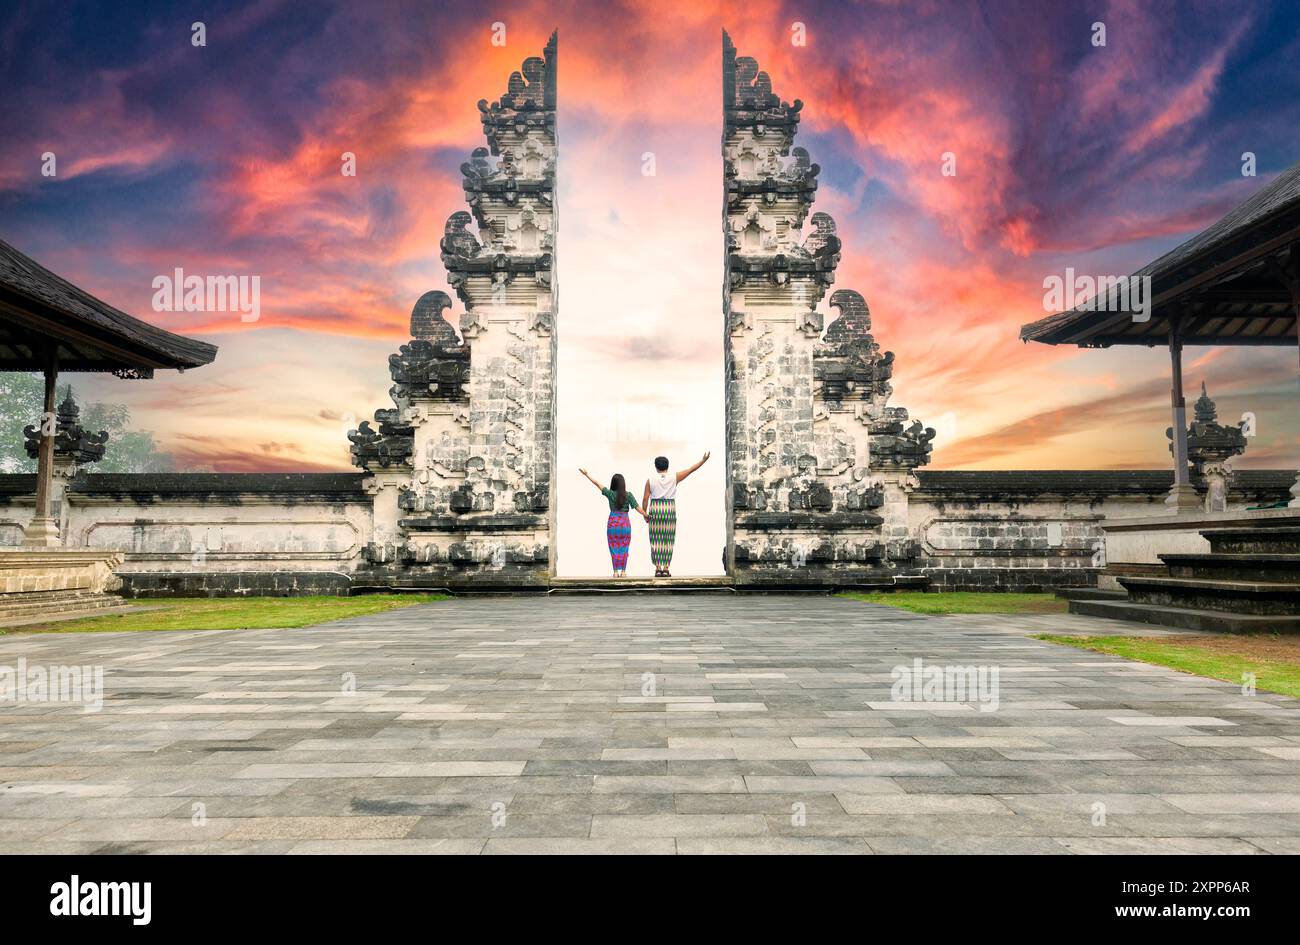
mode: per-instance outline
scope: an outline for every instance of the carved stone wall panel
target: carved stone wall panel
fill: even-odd
[[[991,513],[930,518],[921,525],[919,536],[924,551],[932,557],[984,555],[1008,557],[1039,557],[1052,554],[1071,557],[1090,557],[1100,536],[1099,516],[1091,515],[1069,518],[1062,516],[1048,517],[1008,516],[1004,513]]]
[[[137,519],[131,522],[96,522],[84,531],[84,547],[122,550],[155,558],[178,557],[190,558],[200,552],[204,558],[221,559],[261,558],[268,555],[334,559],[351,556],[359,546],[359,535],[355,524],[339,519],[312,519],[305,517],[291,522],[258,522],[205,519],[182,521]]]

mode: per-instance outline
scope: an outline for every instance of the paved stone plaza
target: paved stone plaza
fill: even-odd
[[[1029,632],[1135,629],[1130,625],[1062,616],[926,617],[838,598],[708,594],[458,599],[299,630],[21,635],[0,639],[0,665],[102,664],[106,674],[104,708],[95,714],[69,704],[0,705],[0,852],[875,853],[1300,853],[1300,702],[1275,695],[1242,696],[1239,687],[1028,639]],[[891,702],[891,669],[918,658],[928,664],[999,668],[998,710],[962,703]]]

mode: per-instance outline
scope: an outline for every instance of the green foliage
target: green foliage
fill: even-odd
[[[1201,676],[1242,684],[1244,674],[1254,674],[1256,689],[1300,697],[1300,662],[1283,659],[1266,659],[1197,647],[1195,637],[1173,637],[1160,639],[1120,636],[1085,637],[1042,634],[1034,638],[1049,642],[1118,656]],[[1243,638],[1243,647],[1249,638]]]
[[[918,591],[894,591],[890,592],[847,592],[837,596],[894,607],[921,614],[986,613],[1018,613],[1023,614],[1066,613],[1067,606],[1064,601],[1046,593],[1006,593],[960,592],[929,593]]]
[[[104,459],[88,468],[92,472],[115,473],[174,471],[175,465],[172,456],[160,451],[151,432],[129,430],[130,412],[124,404],[91,403],[81,406],[81,423],[84,428],[92,432],[109,431]]]
[[[373,614],[418,604],[447,599],[443,594],[374,594],[354,597],[305,596],[297,597],[183,598],[165,600],[144,599],[126,602],[142,606],[139,611],[90,617],[41,625],[23,625],[0,633],[61,632],[92,632],[296,628],[338,619]]]
[[[151,431],[130,430],[130,410],[125,404],[79,403],[81,425],[90,432],[108,431],[109,435],[104,458],[99,462],[88,466],[86,471],[108,473],[161,472],[174,471],[175,465],[172,456],[160,451]],[[36,461],[28,457],[25,450],[22,431],[25,426],[36,423],[41,411],[44,382],[40,375],[0,371],[0,473],[35,473]],[[56,402],[61,402],[68,392],[70,385],[59,385]]]
[[[42,407],[43,381],[40,375],[15,372],[0,372],[0,472],[7,473],[35,472],[36,462],[28,458],[24,446],[23,427],[37,424]]]

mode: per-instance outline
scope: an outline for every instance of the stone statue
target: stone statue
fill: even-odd
[[[1231,458],[1244,453],[1247,443],[1245,434],[1239,427],[1222,425],[1217,422],[1217,408],[1215,402],[1209,397],[1203,380],[1201,394],[1194,405],[1194,418],[1188,429],[1188,457],[1196,476],[1203,479],[1206,485],[1205,511],[1214,512],[1227,511],[1227,496],[1232,478]],[[1171,441],[1170,449],[1172,454],[1172,428],[1166,428],[1166,435]]]
[[[66,475],[74,474],[78,467],[99,461],[103,458],[109,434],[106,430],[96,434],[86,431],[79,422],[80,409],[74,399],[70,386],[63,401],[57,408],[55,417],[54,452],[55,467],[64,471]],[[41,437],[39,427],[32,425],[24,427],[24,445],[28,456],[34,459],[38,457]]]

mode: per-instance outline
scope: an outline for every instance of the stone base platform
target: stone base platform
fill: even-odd
[[[926,590],[929,581],[923,576],[892,576],[873,578],[824,579],[816,575],[773,577],[757,580],[751,574],[740,578],[724,576],[658,578],[644,577],[615,578],[602,576],[553,578],[536,584],[505,581],[489,584],[471,580],[456,581],[438,577],[427,580],[369,584],[358,580],[352,587],[352,594],[402,592],[442,592],[465,596],[540,594],[675,593],[724,593],[747,592],[824,594],[851,591]]]
[[[25,549],[0,551],[0,620],[60,613],[91,611],[123,605],[122,598],[112,593],[122,586],[114,571],[124,560],[123,553],[114,551],[71,549]]]
[[[807,592],[818,593],[855,591],[927,590],[931,580],[924,575],[914,574],[909,575],[870,570],[859,570],[843,573],[827,570],[813,570],[805,572],[791,571],[746,571],[732,579],[737,590],[756,592],[773,592],[788,593]]]
[[[586,594],[659,592],[663,593],[712,592],[733,593],[736,589],[731,578],[721,577],[625,578],[616,579],[604,577],[555,578],[551,580],[548,594]]]
[[[1214,633],[1300,633],[1300,616],[1243,614],[1205,608],[1199,609],[1133,602],[1126,598],[1121,600],[1070,599],[1069,613],[1079,615],[1170,627],[1190,631]]]

